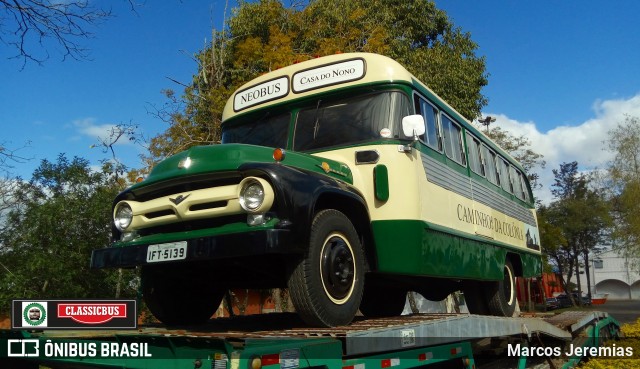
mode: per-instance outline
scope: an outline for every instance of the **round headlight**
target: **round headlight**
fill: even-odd
[[[123,231],[131,224],[133,217],[133,212],[130,206],[126,203],[119,203],[114,213],[114,224],[118,230]]]
[[[251,212],[257,210],[262,204],[265,198],[265,192],[263,187],[261,183],[257,181],[253,180],[251,181],[247,181],[243,186],[240,192],[239,201],[242,208],[247,211]]]

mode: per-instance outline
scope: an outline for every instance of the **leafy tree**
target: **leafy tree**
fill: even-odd
[[[133,275],[111,270],[89,270],[90,251],[108,243],[110,238],[111,204],[120,187],[109,174],[92,171],[87,160],[79,158],[69,159],[61,154],[55,163],[43,160],[29,182],[19,182],[16,191],[12,194],[16,203],[5,219],[6,226],[0,233],[0,266],[4,271],[0,276],[0,300],[4,303],[0,310],[8,308],[8,302],[17,298],[104,298],[116,296],[116,291],[122,287],[122,295],[134,296],[135,292],[131,283]]]
[[[547,205],[541,204],[537,211],[537,218],[540,235],[540,242],[542,249],[543,258],[548,262],[552,263],[557,269],[557,271],[560,276],[563,289],[567,290],[566,285],[566,281],[564,277],[566,271],[572,267],[575,258],[571,256],[571,250],[561,228],[555,225],[556,219],[555,209]]]
[[[339,52],[374,52],[389,56],[397,60],[469,119],[476,118],[487,101],[480,89],[487,84],[484,58],[476,55],[477,47],[471,36],[453,25],[444,11],[437,9],[432,1],[426,0],[403,2],[388,0],[374,0],[364,3],[345,0],[310,0],[305,7],[286,7],[278,0],[261,0],[253,3],[241,1],[222,31],[213,31],[211,42],[193,58],[198,62],[198,70],[180,98],[171,90],[165,91],[168,101],[166,105],[155,109],[154,113],[170,124],[165,132],[151,141],[149,162],[153,162],[197,144],[219,142],[221,113],[227,98],[240,85],[261,74],[296,62]]]
[[[586,270],[587,284],[590,292],[589,253],[596,251],[598,246],[602,244],[607,229],[611,224],[609,204],[602,190],[592,188],[592,179],[589,175],[578,173],[578,163],[574,161],[569,163],[562,163],[559,169],[554,169],[555,182],[552,187],[552,192],[556,199],[546,207],[541,207],[542,218],[552,226],[541,227],[542,238],[549,241],[549,245],[543,245],[545,251],[553,259],[562,275],[567,277],[564,281],[565,292],[569,293],[566,282],[570,281],[574,273],[578,281],[578,288],[580,293],[580,258],[582,258]],[[562,239],[566,240],[566,244],[559,242],[560,238],[557,232],[561,233]]]
[[[632,116],[626,116],[625,121],[609,132],[608,143],[609,149],[616,155],[610,165],[609,169],[613,178],[623,184],[633,181],[640,181],[640,118]]]
[[[615,228],[613,235],[618,245],[622,246],[623,251],[632,259],[640,257],[640,219],[638,215],[640,211],[640,118],[632,116],[626,116],[625,121],[609,132],[607,143],[609,148],[615,155],[608,168],[611,180],[611,186],[613,199],[614,215],[616,219]]]

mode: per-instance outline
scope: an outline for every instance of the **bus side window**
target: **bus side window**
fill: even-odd
[[[462,165],[466,166],[465,158],[462,143],[462,135],[461,128],[447,116],[443,114],[440,114],[443,132],[445,153],[450,158]]]
[[[522,172],[518,171],[518,174],[521,180],[521,190],[523,195],[523,199],[526,201],[530,201],[529,193],[526,184],[528,180],[527,178]]]
[[[481,152],[481,145],[479,140],[471,134],[467,133],[467,148],[469,159],[469,165],[472,171],[481,176],[485,176],[485,168],[483,164],[483,156]]]
[[[425,134],[420,136],[420,139],[430,147],[438,151],[442,151],[442,144],[440,138],[440,134],[437,122],[438,111],[436,108],[421,97],[416,96],[416,107],[418,111],[423,117],[425,121]]]
[[[522,200],[524,200],[524,195],[522,190],[522,186],[521,177],[518,170],[514,167],[510,165],[510,175],[512,180],[512,184],[513,194],[517,197]]]
[[[492,151],[485,145],[483,144],[481,148],[482,153],[482,157],[484,164],[486,178],[492,183],[499,186],[500,185],[499,176],[497,171],[496,158],[496,154]]]
[[[511,186],[511,182],[509,174],[509,167],[506,161],[501,157],[500,156],[498,160],[499,166],[499,170],[500,182],[502,187],[506,192],[513,193],[512,187]]]

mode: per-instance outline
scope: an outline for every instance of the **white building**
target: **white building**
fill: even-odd
[[[590,265],[591,290],[593,294],[608,294],[608,299],[612,300],[617,300],[640,299],[640,275],[638,271],[640,264],[639,260],[632,260],[624,257],[621,253],[616,250],[610,250],[591,256]],[[587,277],[581,274],[580,278],[582,291],[586,293],[587,289]]]

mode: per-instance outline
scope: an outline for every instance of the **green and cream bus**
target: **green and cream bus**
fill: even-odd
[[[114,202],[113,244],[93,251],[91,267],[141,267],[143,297],[154,316],[168,324],[196,323],[210,318],[229,288],[288,288],[296,310],[307,323],[322,326],[348,325],[359,309],[366,316],[392,316],[402,313],[407,291],[417,291],[429,300],[442,300],[452,292],[462,290],[471,313],[512,316],[516,305],[514,278],[541,275],[540,245],[532,191],[522,167],[397,62],[377,54],[353,53],[317,58],[270,72],[245,84],[230,97],[223,113],[222,144],[192,148],[160,162],[144,181],[122,192]]]

